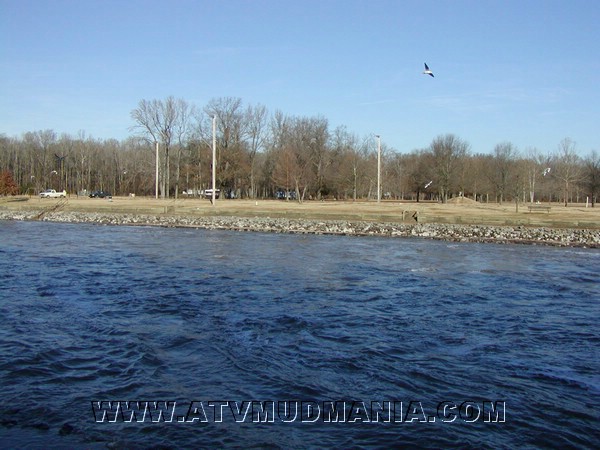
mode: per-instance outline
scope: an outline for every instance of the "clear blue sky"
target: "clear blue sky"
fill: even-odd
[[[426,147],[440,134],[453,133],[470,143],[473,152],[491,152],[497,143],[510,141],[522,151],[530,147],[553,152],[563,138],[570,137],[581,155],[600,148],[600,2],[596,0],[456,0],[452,1],[404,0],[246,0],[196,1],[60,0],[0,0],[0,133],[20,138],[22,132],[49,129],[76,136],[80,130],[95,138],[127,138],[132,121],[129,114],[142,99],[164,99],[171,95],[202,107],[213,97],[240,97],[245,104],[263,104],[273,113],[276,109],[293,116],[322,116],[329,120],[331,130],[342,124],[358,135],[381,134],[382,143],[403,152]],[[424,61],[429,64],[436,78],[422,75]]]

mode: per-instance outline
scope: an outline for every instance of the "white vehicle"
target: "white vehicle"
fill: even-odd
[[[41,199],[42,198],[65,198],[66,196],[66,190],[60,191],[58,192],[53,189],[46,189],[39,194]]]
[[[205,189],[203,192],[204,197],[207,199],[212,199],[212,189]],[[218,199],[219,199],[220,193],[220,189],[216,189],[215,192],[215,198]]]

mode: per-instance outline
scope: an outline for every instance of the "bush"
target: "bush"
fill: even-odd
[[[0,195],[17,195],[19,192],[19,188],[13,178],[11,173],[7,171],[3,171],[5,172],[0,173]]]

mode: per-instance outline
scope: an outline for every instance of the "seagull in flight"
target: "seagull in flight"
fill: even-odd
[[[424,62],[425,71],[424,69],[423,74],[426,74],[432,76],[430,77],[434,77],[433,73],[432,72],[429,68],[427,64],[425,63]]]

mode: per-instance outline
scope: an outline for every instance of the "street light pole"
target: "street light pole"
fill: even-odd
[[[381,142],[380,135],[375,135],[378,141],[377,152],[377,202],[380,203],[381,197]]]
[[[159,176],[159,144],[157,140],[155,143],[156,153],[156,155],[155,160],[156,158],[155,177],[155,199],[158,199]]]
[[[216,115],[214,115],[212,122],[212,132],[213,136],[212,149],[212,205],[215,206],[216,196],[216,191],[215,193],[216,187]]]

